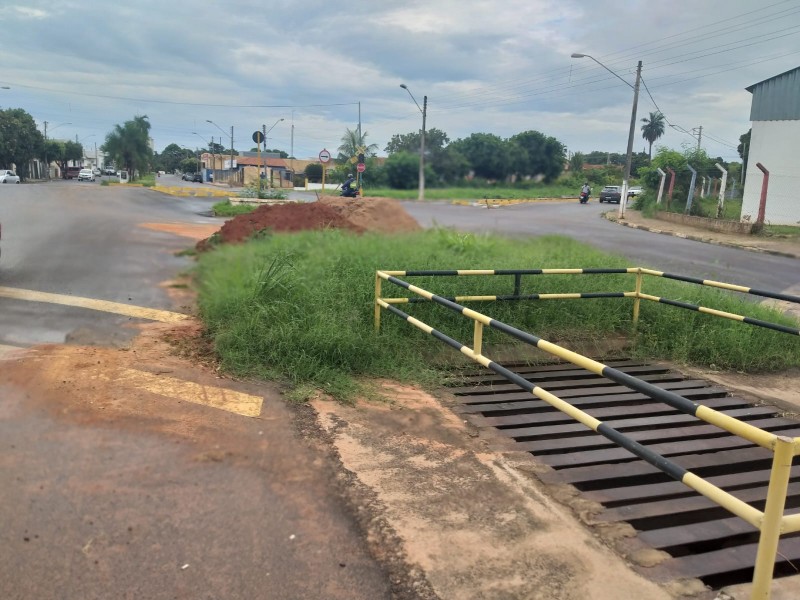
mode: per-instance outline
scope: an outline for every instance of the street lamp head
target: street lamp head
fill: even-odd
[[[0,89],[10,90],[11,88],[8,86],[0,86]]]
[[[408,89],[406,85],[407,84],[400,84],[400,87],[404,89]]]
[[[571,56],[571,58],[583,58],[588,56],[588,55],[580,53],[572,53]]]
[[[206,120],[207,123],[209,123],[213,124],[213,121],[211,120]]]

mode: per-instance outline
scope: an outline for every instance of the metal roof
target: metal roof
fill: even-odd
[[[745,89],[753,94],[750,117],[750,121],[796,120],[800,120],[800,67],[795,68],[752,85]]]

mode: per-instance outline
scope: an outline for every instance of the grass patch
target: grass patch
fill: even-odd
[[[400,236],[368,234],[359,236],[333,230],[293,234],[273,234],[243,245],[221,246],[201,256],[196,269],[200,313],[224,368],[231,373],[286,381],[296,389],[293,398],[306,397],[316,388],[345,401],[364,391],[358,381],[384,377],[422,384],[440,383],[445,371],[454,365],[473,364],[459,353],[384,310],[380,334],[373,331],[374,270],[378,269],[613,267],[631,266],[627,261],[566,238],[554,236],[513,240],[496,236],[464,234],[442,229]],[[800,365],[800,344],[795,337],[699,313],[643,301],[635,352],[643,357],[670,359],[681,362],[754,372]],[[569,344],[596,341],[631,331],[632,300],[618,299],[469,303],[470,307],[549,340]],[[645,278],[644,292],[790,325],[792,321],[775,311],[744,301],[726,292],[662,279]],[[628,291],[634,288],[633,275],[586,276],[550,275],[522,277],[522,293]],[[443,296],[511,294],[513,277],[413,277],[412,283]],[[399,304],[400,309],[462,342],[471,344],[473,323],[441,306],[429,303]],[[488,328],[484,330],[485,355],[513,343],[509,337]],[[384,296],[404,297],[406,291],[384,281]]]
[[[136,179],[135,183],[140,185],[144,187],[153,187],[156,183],[155,179],[155,175],[151,173],[151,174],[144,175]]]
[[[103,179],[100,183],[102,187],[103,186],[110,186],[111,184],[112,183],[108,180]]]
[[[211,207],[215,216],[230,217],[249,213],[255,210],[259,206],[254,204],[238,204],[234,205],[228,200],[220,202],[216,203]]]
[[[520,188],[488,187],[426,188],[425,193],[426,200],[459,200],[464,199],[469,200],[492,199],[523,199],[546,198],[566,196],[578,197],[578,190],[573,187],[557,184],[548,185],[540,184],[527,189]],[[400,199],[418,199],[418,189],[406,190],[401,190],[386,188],[365,188],[364,196],[385,197]]]
[[[800,238],[800,227],[788,225],[773,225],[765,224],[759,235],[766,237],[786,238],[796,240]]]

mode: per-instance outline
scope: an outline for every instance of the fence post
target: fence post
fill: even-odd
[[[667,207],[670,208],[675,183],[676,175],[675,171],[669,166],[667,169],[671,176],[668,191]]]
[[[697,172],[692,166],[687,164],[687,168],[692,172],[692,175],[687,198],[687,202],[685,210],[685,214],[690,214],[693,198],[694,196]]]
[[[777,553],[788,486],[794,453],[794,439],[783,436],[778,436],[775,443],[773,459],[765,507],[760,529],[760,536],[756,559],[751,600],[769,600],[775,560]]]
[[[634,328],[635,330],[638,324],[640,306],[640,296],[641,291],[643,275],[641,271],[641,268],[637,268],[635,291],[636,292],[636,296],[634,300],[633,311],[633,322]]]
[[[376,270],[375,281],[375,293],[374,316],[374,328],[376,332],[380,330],[381,307],[378,303],[378,299],[380,298],[381,294],[381,285],[382,281]]]
[[[722,172],[722,176],[719,193],[719,197],[717,211],[717,218],[721,218],[723,212],[724,202],[728,172],[725,168],[722,167],[719,163],[715,163],[715,166]]]
[[[658,205],[660,204],[664,188],[666,174],[661,168],[657,168],[657,170],[660,175],[660,182],[658,194],[656,204]]]
[[[769,171],[759,162],[756,163],[757,168],[763,172],[764,176],[762,183],[761,193],[758,214],[756,223],[763,226],[765,218],[765,212],[769,179]]]
[[[706,195],[706,183],[707,179],[706,176],[701,176],[702,181],[701,183],[700,194],[700,198],[704,198]]]
[[[473,355],[482,355],[482,341],[483,323],[475,319],[474,324],[473,349]]]

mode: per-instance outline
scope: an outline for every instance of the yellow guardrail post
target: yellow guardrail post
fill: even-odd
[[[482,355],[482,345],[483,325],[480,321],[476,320],[474,322],[473,351],[474,355]]]
[[[637,268],[636,275],[635,293],[636,293],[633,306],[633,320],[634,330],[638,326],[638,322],[640,309],[640,296],[642,285],[643,276],[641,268]]]
[[[771,584],[773,577],[774,565],[781,533],[784,510],[795,447],[794,439],[782,436],[777,436],[774,448],[774,453],[763,519],[760,528],[760,536],[755,566],[751,600],[769,600]]]
[[[381,295],[381,288],[382,280],[379,275],[379,272],[376,271],[375,278],[375,294],[374,317],[374,327],[376,332],[379,331],[380,325],[381,311],[381,307],[378,301]]]

